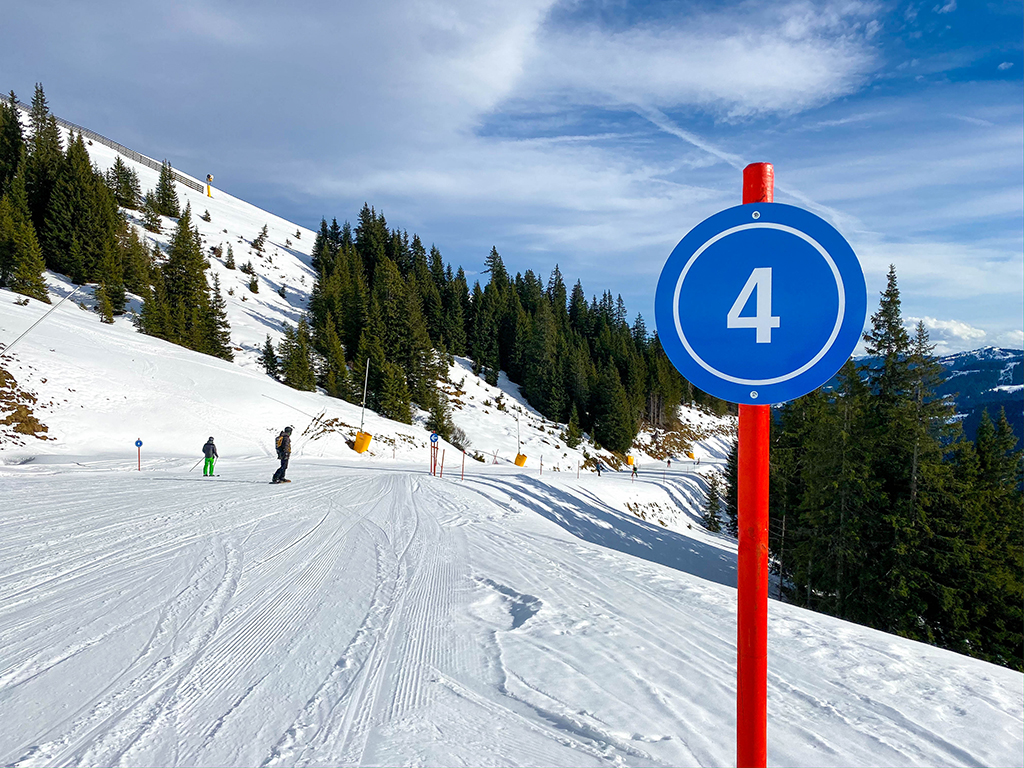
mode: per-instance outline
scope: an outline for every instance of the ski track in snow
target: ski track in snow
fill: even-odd
[[[710,765],[731,763],[735,686],[735,591],[659,564],[670,547],[699,572],[717,551],[617,511],[591,481],[530,478],[500,467],[462,482],[431,477],[418,468],[366,470],[324,460],[298,463],[296,483],[268,487],[269,462],[236,462],[237,477],[197,478],[181,467],[133,474],[94,467],[6,473],[4,481],[19,503],[2,507],[5,536],[0,542],[0,762],[11,765],[606,765]],[[1021,744],[1022,708],[1019,674],[772,602],[769,679],[769,761],[795,765],[1001,765]],[[636,492],[657,492],[655,481]]]

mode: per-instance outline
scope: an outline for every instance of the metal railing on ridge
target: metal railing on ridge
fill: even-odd
[[[162,163],[122,145],[108,138],[86,128],[54,116],[56,123],[63,128],[77,132],[89,139],[113,149],[122,155],[136,162],[158,171],[162,169]],[[204,192],[204,186],[199,182],[185,176],[172,168],[171,172],[175,181],[197,191]],[[31,106],[16,100],[14,105],[26,113],[30,113]],[[0,94],[0,98],[10,103],[10,96]]]

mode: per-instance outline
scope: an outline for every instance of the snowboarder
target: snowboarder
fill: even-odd
[[[214,437],[212,435],[204,445],[202,450],[205,458],[203,476],[214,476],[214,469],[218,454],[214,441]]]
[[[275,441],[277,456],[281,463],[274,475],[271,483],[275,484],[291,482],[285,478],[285,473],[288,466],[291,449],[290,437],[293,430],[291,426],[287,426],[277,437]]]

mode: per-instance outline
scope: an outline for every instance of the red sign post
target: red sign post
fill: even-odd
[[[737,768],[763,768],[766,764],[766,740],[768,553],[768,514],[770,406],[739,404],[738,484],[738,525],[739,531],[738,578],[737,684]],[[743,173],[743,204],[773,202],[774,170],[770,163],[757,163],[746,166]]]
[[[867,311],[867,295],[862,268],[850,245],[831,224],[803,209],[774,203],[774,171],[770,163],[755,163],[744,168],[742,204],[722,211],[697,224],[676,246],[662,271],[655,296],[657,324],[665,353],[687,380],[713,396],[739,404],[738,489],[737,732],[737,765],[741,768],[762,768],[766,765],[769,442],[772,404],[794,400],[822,386],[840,369],[860,339]],[[806,301],[808,294],[818,297],[818,303]]]

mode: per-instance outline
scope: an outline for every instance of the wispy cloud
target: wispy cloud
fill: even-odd
[[[640,24],[624,29],[612,29],[594,24],[545,30],[536,57],[528,63],[522,84],[535,95],[608,105],[638,105],[652,109],[686,105],[696,106],[727,120],[767,113],[787,113],[807,108],[855,91],[877,64],[877,54],[869,40],[879,29],[871,16],[877,9],[869,3],[822,4],[793,2],[772,4],[770,10],[751,3],[717,13],[691,14],[683,23],[659,26]]]
[[[949,0],[945,4],[934,6],[933,11],[939,14],[947,14],[957,10],[957,0]]]

